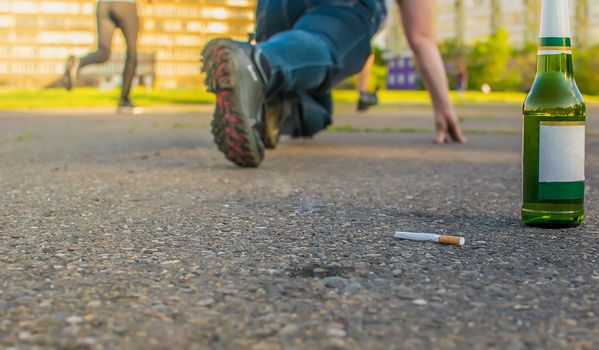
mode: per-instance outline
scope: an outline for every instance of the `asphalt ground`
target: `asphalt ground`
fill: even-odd
[[[386,107],[359,115],[346,106],[339,109],[335,128],[310,140],[283,140],[258,169],[240,169],[227,162],[211,142],[209,108],[155,109],[139,116],[117,116],[107,109],[0,113],[0,348],[15,349],[430,349],[595,349],[599,347],[599,210],[597,203],[599,176],[599,143],[596,107],[591,106],[588,119],[586,223],[571,229],[542,229],[526,227],[520,223],[520,114],[518,106],[459,106],[460,116],[470,144],[433,145],[431,110],[420,106]],[[464,247],[398,240],[393,237],[395,230],[457,234],[466,238]]]

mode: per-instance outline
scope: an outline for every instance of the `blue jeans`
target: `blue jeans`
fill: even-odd
[[[297,136],[310,136],[327,127],[332,121],[332,107],[331,90],[336,83],[359,72],[371,52],[370,40],[378,29],[385,15],[383,0],[259,0],[257,7],[257,22],[256,35],[258,52],[265,58],[270,69],[270,77],[267,83],[267,92],[269,96],[277,95],[280,99],[296,101],[299,121],[292,133]]]

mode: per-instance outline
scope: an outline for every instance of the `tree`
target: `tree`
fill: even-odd
[[[585,50],[574,51],[574,71],[576,83],[583,94],[591,94],[595,95],[599,94],[599,70],[596,69],[599,67],[599,44]]]
[[[537,53],[537,43],[528,43],[522,48],[513,51],[511,60],[502,74],[500,79],[497,83],[496,90],[506,90],[511,91],[516,90],[525,92],[529,91],[534,79],[536,71]]]
[[[509,36],[508,32],[503,28],[499,28],[496,32],[489,36],[486,41],[477,41],[474,45],[469,55],[469,63],[468,67],[469,73],[469,84],[473,87],[479,87],[486,83],[492,86],[499,82],[510,60],[511,48],[508,42]]]

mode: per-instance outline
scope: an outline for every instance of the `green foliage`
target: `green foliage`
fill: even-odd
[[[585,50],[578,50],[574,52],[574,69],[575,79],[580,91],[584,94],[590,94],[595,95],[599,94],[599,45],[597,45]]]
[[[505,91],[522,91],[527,92],[530,88],[533,82],[536,71],[537,51],[537,44],[533,43],[530,43],[525,45],[522,49],[513,50],[511,59],[505,69],[500,75],[500,79],[493,85],[494,90]]]
[[[501,79],[504,71],[510,59],[512,49],[509,44],[509,34],[505,29],[501,28],[488,37],[487,41],[479,41],[474,44],[469,54],[469,63],[468,67],[469,75],[469,85],[477,89],[484,84],[490,84],[493,88]]]
[[[375,58],[374,65],[376,66],[385,67],[386,65],[385,61],[383,57],[383,51],[380,47],[376,46],[373,46],[373,50],[372,48]]]

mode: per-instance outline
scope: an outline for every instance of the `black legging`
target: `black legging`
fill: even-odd
[[[111,51],[112,37],[117,27],[121,30],[125,39],[127,50],[126,60],[123,75],[123,82],[121,94],[121,99],[126,99],[129,95],[137,64],[137,50],[136,45],[139,26],[136,4],[132,2],[122,1],[99,1],[97,5],[97,25],[98,41],[97,50],[81,58],[79,68],[92,64],[98,64],[106,62],[110,58]]]

